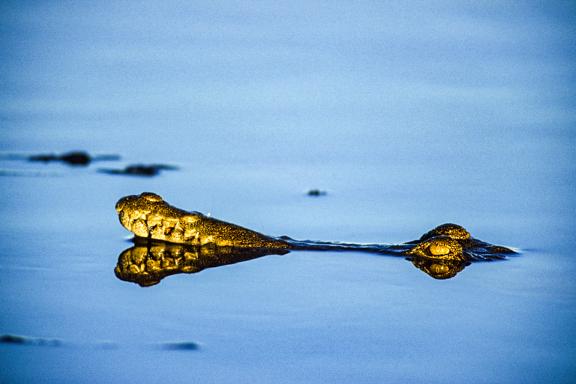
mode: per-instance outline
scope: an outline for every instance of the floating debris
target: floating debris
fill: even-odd
[[[323,196],[327,195],[327,191],[325,191],[317,189],[312,189],[307,192],[308,197],[309,196],[317,197],[322,196]]]
[[[42,154],[29,156],[28,159],[29,161],[42,162],[49,162],[60,161],[66,163],[70,165],[88,165],[92,161],[92,157],[86,152],[76,151],[78,152],[71,152],[60,155],[52,154]]]
[[[99,172],[108,174],[117,175],[137,176],[150,177],[159,175],[161,171],[168,170],[176,170],[179,168],[171,165],[161,164],[152,164],[148,165],[144,164],[136,164],[134,165],[129,165],[122,169],[99,169]]]
[[[0,155],[0,160],[21,160],[33,162],[41,162],[45,163],[52,162],[61,162],[73,166],[86,166],[95,161],[115,161],[120,159],[120,155],[114,155],[110,154],[106,155],[91,155],[84,151],[72,151],[61,154],[48,153],[31,155],[19,154],[4,154]]]
[[[188,351],[195,351],[201,348],[199,346],[197,343],[191,342],[168,342],[162,344],[162,348],[166,350]]]

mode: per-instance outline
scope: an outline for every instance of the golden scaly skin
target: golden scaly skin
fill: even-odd
[[[281,240],[272,238],[251,230],[229,223],[208,217],[198,212],[189,212],[172,206],[164,201],[161,196],[153,193],[145,192],[137,196],[133,195],[124,197],[117,202],[116,207],[121,224],[127,229],[139,237],[176,243],[200,246],[211,244],[222,247],[227,246],[257,248],[271,248],[290,249],[289,244]]]
[[[438,226],[421,236],[420,241],[428,240],[434,237],[441,236],[446,236],[452,239],[457,240],[467,240],[471,238],[470,233],[466,229],[459,225],[450,223],[446,223]]]

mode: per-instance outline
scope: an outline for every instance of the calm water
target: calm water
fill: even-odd
[[[0,152],[32,154],[84,149],[96,154],[119,153],[123,160],[80,167],[0,159],[0,210],[4,224],[0,228],[0,334],[60,340],[59,346],[0,343],[0,383],[76,382],[357,383],[505,383],[574,382],[576,339],[574,224],[576,94],[574,84],[576,6],[571,2],[492,2],[488,5],[459,2],[296,1],[148,2],[72,2],[2,1],[0,11]],[[434,280],[403,259],[359,253],[295,252],[167,278],[149,289],[116,278],[113,271],[120,253],[131,246],[113,208],[120,196],[154,190],[176,206],[199,211],[273,235],[325,240],[395,243],[412,240],[439,223],[461,223],[481,240],[521,248],[522,255],[502,262],[473,264],[450,280]],[[96,172],[101,167],[119,167],[134,163],[169,163],[181,167],[154,178],[113,176]],[[328,195],[313,199],[304,193],[312,187],[328,191]]]

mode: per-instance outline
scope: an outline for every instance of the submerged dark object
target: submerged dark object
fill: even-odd
[[[327,192],[322,190],[316,189],[312,189],[307,192],[308,197],[309,196],[316,197],[323,196],[327,195]]]
[[[232,263],[271,254],[283,254],[293,250],[306,250],[355,251],[406,257],[417,267],[434,278],[441,279],[452,277],[473,261],[503,259],[516,252],[506,247],[492,245],[474,238],[461,226],[454,224],[443,224],[423,235],[420,239],[397,245],[381,244],[359,244],[295,240],[287,236],[272,237],[192,211],[186,211],[169,205],[158,195],[146,192],[139,195],[126,196],[117,202],[116,207],[121,224],[135,235],[136,246],[124,251],[120,256],[116,272],[119,278],[132,281],[131,275],[146,276],[151,281],[140,285],[153,285],[166,275],[177,273],[193,273],[207,267],[207,259],[210,267]],[[161,258],[168,254],[183,254],[181,261],[167,262]],[[171,256],[175,260],[181,260]]]
[[[88,165],[92,160],[91,156],[85,152],[71,152],[60,155],[52,154],[42,154],[30,156],[29,159],[30,161],[45,162],[60,161],[66,163],[70,165]]]
[[[174,351],[196,351],[200,349],[200,345],[194,342],[186,341],[184,342],[169,342],[165,343],[162,345],[162,349]]]
[[[5,334],[0,336],[0,343],[9,344],[22,345],[45,346],[51,346],[56,347],[62,345],[62,341],[57,339],[35,338],[26,336]]]
[[[166,170],[174,170],[179,169],[175,166],[163,164],[152,164],[148,165],[144,164],[136,164],[134,165],[129,165],[122,169],[100,169],[99,172],[116,175],[141,176],[148,177],[159,175],[161,171]]]
[[[117,160],[121,157],[117,155],[103,155],[93,156],[83,151],[72,151],[58,155],[59,154],[41,154],[28,156],[28,161],[39,162],[53,162],[57,161],[65,163],[69,165],[78,166],[84,166],[88,165],[93,161]]]

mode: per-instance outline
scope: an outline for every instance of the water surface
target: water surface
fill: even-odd
[[[574,30],[576,11],[571,2],[494,2],[489,5],[458,2],[255,2],[98,2],[93,4],[11,1],[0,4],[0,150],[4,153],[37,154],[82,149],[98,154],[120,154],[123,160],[80,167],[1,159],[0,296],[0,335],[27,335],[34,343],[0,343],[0,382],[172,382],[377,383],[382,382],[445,383],[572,382],[575,374],[574,215]],[[288,235],[294,238],[374,243],[397,243],[414,239],[444,221],[460,223],[481,240],[521,248],[521,256],[500,262],[473,264],[450,280],[434,280],[401,258],[358,253],[304,252],[268,256],[187,275],[175,275],[148,289],[116,278],[113,271],[119,256],[130,245],[113,209],[119,197],[152,190],[176,206],[206,213],[272,235]],[[150,178],[103,174],[97,169],[137,163],[167,163],[181,168]],[[315,199],[305,195],[312,187],[329,192]],[[59,340],[55,345],[37,340]]]

